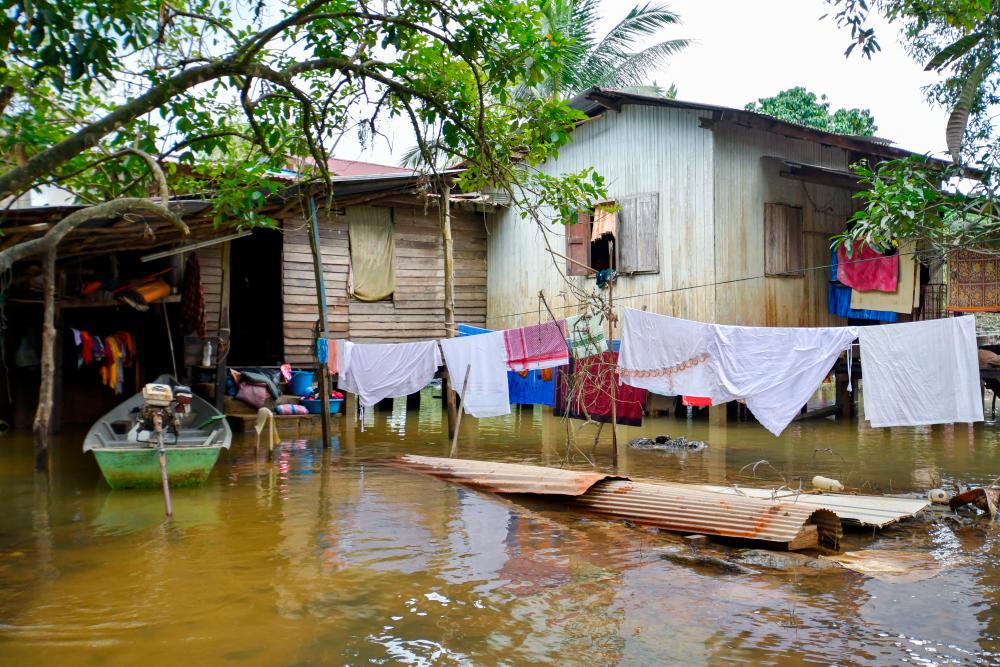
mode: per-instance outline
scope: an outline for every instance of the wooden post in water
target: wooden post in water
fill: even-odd
[[[614,259],[614,240],[608,239],[609,263],[611,267],[608,286],[608,343],[611,353],[610,357],[614,359],[613,337],[614,325],[613,287],[615,280],[616,263]],[[613,363],[611,371],[611,386],[612,464],[617,467],[618,463],[617,420],[617,372],[616,363]]]
[[[465,398],[467,390],[469,377],[471,370],[471,364],[466,369],[461,395],[461,399],[459,407],[451,446],[450,455],[453,458],[457,456],[458,442],[457,444],[461,419],[465,408]]]
[[[56,337],[55,322],[56,300],[56,250],[54,247],[46,252],[43,262],[43,309],[40,364],[41,374],[38,403],[33,425],[34,447],[34,465],[37,470],[45,470],[48,464],[48,443],[51,430],[55,376],[55,359]]]
[[[450,186],[444,177],[438,177],[439,214],[443,247],[444,279],[444,291],[445,335],[450,338],[456,336],[456,327],[454,307],[454,259],[453,242],[450,217],[450,203],[449,196]],[[442,386],[447,415],[449,437],[454,438],[457,433],[458,414],[454,389],[454,379],[449,374],[449,383]]]
[[[230,342],[230,304],[231,282],[231,241],[226,241],[221,248],[221,280],[220,309],[218,323],[218,346],[216,356],[215,406],[220,412],[224,412],[224,399],[225,393],[227,360]]]
[[[329,346],[329,327],[321,251],[321,246],[316,203],[314,199],[310,197],[308,203],[310,222],[310,244],[313,260],[319,316],[318,336],[326,340]],[[330,380],[328,370],[325,364],[318,363],[317,371],[319,375],[321,398],[321,419],[323,443],[324,450],[330,446]]]

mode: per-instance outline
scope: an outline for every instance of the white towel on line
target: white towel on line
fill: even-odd
[[[452,388],[461,395],[468,369],[468,379],[463,400],[464,412],[478,418],[483,418],[510,414],[506,345],[503,331],[488,333],[444,339],[440,341]]]
[[[344,344],[344,358],[337,357],[341,364],[338,382],[338,388],[358,395],[360,404],[364,407],[370,407],[384,399],[404,396],[418,392],[432,380],[441,364],[441,356],[436,340],[410,343],[388,344]]]

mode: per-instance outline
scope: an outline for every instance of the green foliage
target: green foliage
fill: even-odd
[[[465,188],[501,188],[536,194],[560,212],[573,197],[581,208],[600,195],[601,180],[588,171],[558,179],[538,176],[536,167],[566,144],[580,115],[557,97],[518,98],[515,90],[538,87],[560,72],[575,44],[546,21],[544,0],[388,0],[372,5],[354,0],[283,0],[270,4],[208,0],[133,0],[102,3],[80,0],[39,5],[19,0],[0,19],[0,36],[9,47],[2,59],[4,88],[0,93],[0,196],[14,195],[47,182],[65,188],[84,201],[145,195],[156,188],[145,153],[163,164],[173,189],[213,198],[217,219],[241,225],[266,224],[255,212],[266,193],[280,187],[274,173],[292,164],[311,165],[304,176],[322,182],[335,197],[325,163],[342,135],[353,132],[370,139],[396,117],[409,121],[420,137],[435,133],[436,144],[448,163],[461,161],[468,169],[460,181]],[[658,8],[645,9],[629,17],[616,34],[624,42],[665,18]]]
[[[662,30],[680,23],[679,17],[663,5],[649,3],[633,6],[624,17],[602,38],[597,37],[597,26],[601,18],[599,0],[544,0],[542,7],[544,25],[554,34],[562,34],[567,41],[567,45],[553,64],[550,75],[536,85],[524,86],[518,89],[519,97],[544,97],[567,98],[590,87],[631,88],[648,85],[648,73],[667,63],[668,59],[691,43],[685,39],[664,40],[637,51],[635,45],[654,36]]]
[[[779,92],[774,96],[760,99],[745,106],[746,110],[770,115],[780,119],[823,130],[842,134],[872,136],[878,130],[869,109],[850,109],[840,108],[831,113],[830,109],[831,105],[825,94],[820,97],[802,87],[796,87]]]
[[[961,167],[932,162],[926,158],[915,157],[882,162],[873,168],[859,163],[853,167],[865,189],[854,196],[864,205],[851,219],[847,230],[833,238],[835,245],[846,244],[849,248],[862,241],[881,248],[893,247],[898,241],[911,239],[921,241],[942,256],[952,247],[1000,243],[1000,218],[995,197],[996,191],[988,181],[961,188],[941,188],[941,182],[957,183],[966,174]]]

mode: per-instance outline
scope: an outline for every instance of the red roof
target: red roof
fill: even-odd
[[[346,160],[335,158],[331,158],[328,162],[329,169],[333,175],[340,176],[355,176],[374,175],[397,174],[410,174],[415,173],[411,169],[395,166],[378,164],[374,163],[355,160]]]

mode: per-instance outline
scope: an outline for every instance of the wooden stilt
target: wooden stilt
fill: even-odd
[[[615,364],[611,371],[611,416],[612,464],[617,467],[619,458],[617,432],[617,369]],[[609,238],[608,245],[609,258],[612,271],[608,285],[608,310],[607,314],[608,332],[608,344],[613,353],[614,315],[613,290],[615,279],[614,272],[616,268],[616,262],[614,262],[614,241]]]
[[[55,358],[56,338],[55,321],[56,299],[56,250],[53,248],[46,253],[43,262],[43,272],[44,286],[40,368],[41,378],[38,403],[33,425],[35,469],[44,471],[48,464],[48,445],[51,426],[51,418],[53,407],[53,390],[55,379]]]
[[[444,276],[444,295],[445,331],[446,337],[453,337],[457,334],[454,307],[454,256],[450,214],[450,185],[444,177],[438,177],[439,213],[443,250]],[[449,437],[454,438],[457,433],[458,410],[456,404],[456,396],[454,391],[449,391],[449,383],[442,383],[442,398],[446,407]]]

